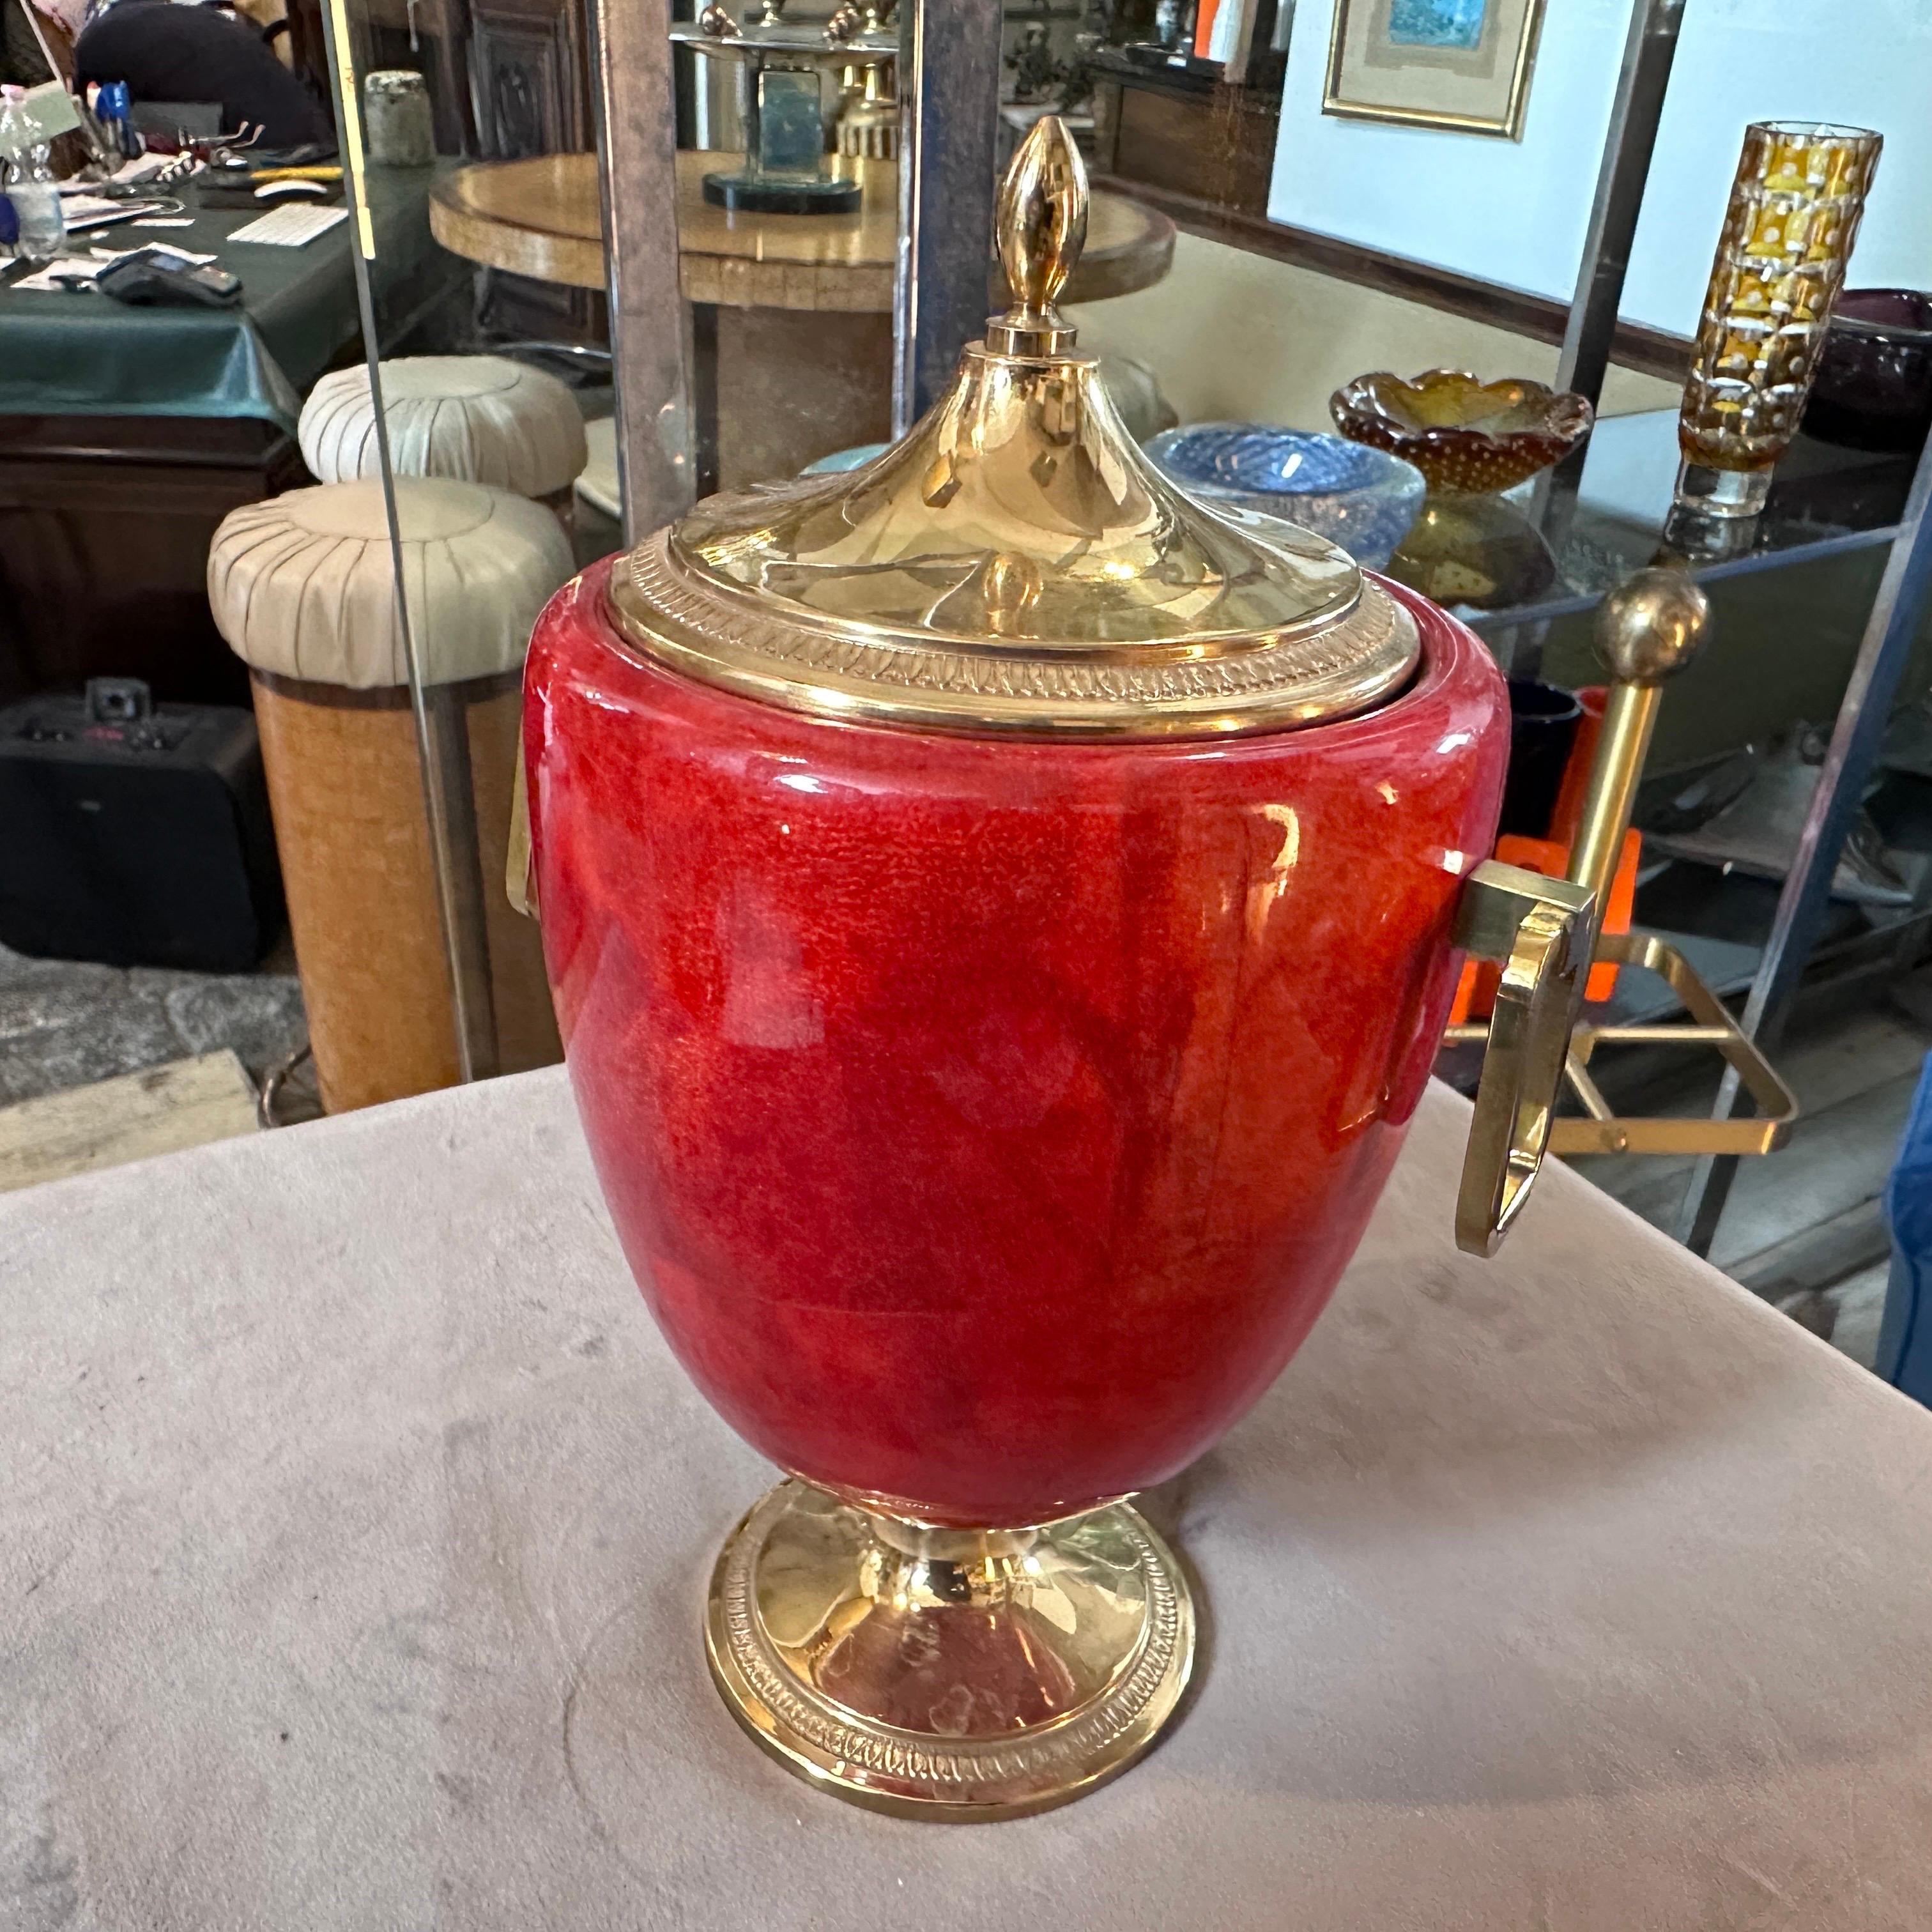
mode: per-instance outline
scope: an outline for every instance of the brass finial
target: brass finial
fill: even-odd
[[[995,214],[999,254],[1016,305],[988,324],[986,346],[994,352],[1023,356],[1047,356],[1065,354],[1073,345],[1076,332],[1060,318],[1054,304],[1078,258],[1085,238],[1089,199],[1085,170],[1078,150],[1060,116],[1048,115],[1039,120],[1015,154],[1002,182]]]
[[[1607,596],[1600,606],[1595,628],[1598,652],[1616,682],[1647,686],[1659,684],[1682,670],[1697,652],[1709,623],[1709,604],[1705,592],[1690,578],[1674,569],[1652,568],[1637,572]]]

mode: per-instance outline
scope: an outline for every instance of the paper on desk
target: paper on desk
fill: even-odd
[[[91,283],[104,263],[90,257],[58,257],[28,276],[8,285],[12,290],[24,292],[70,292],[57,278],[68,277]]]
[[[9,285],[13,290],[29,292],[71,292],[61,278],[66,278],[91,285],[102,271],[129,254],[149,252],[164,262],[202,266],[216,261],[215,255],[196,254],[161,243],[146,243],[138,249],[118,250],[102,249],[88,256],[61,256],[30,275]]]
[[[139,184],[151,180],[166,168],[175,158],[151,153],[122,161],[108,179],[116,184]],[[99,182],[75,179],[58,184],[58,192],[64,197],[88,196],[102,184]]]
[[[106,221],[126,218],[130,212],[127,204],[83,194],[64,197],[62,213],[69,232]]]
[[[201,266],[213,264],[218,259],[215,254],[190,251],[165,242],[146,242],[130,249],[118,250],[98,246],[92,250],[91,259],[102,269],[130,254],[146,254],[154,257],[162,266],[178,264]]]

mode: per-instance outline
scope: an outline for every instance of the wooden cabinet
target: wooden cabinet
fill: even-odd
[[[1112,72],[1097,81],[1094,99],[1096,167],[1102,174],[1190,197],[1218,208],[1262,217],[1266,213],[1280,110],[1279,95],[1256,87],[1233,87],[1192,75],[1179,78]]]
[[[468,0],[468,43],[478,154],[484,159],[518,159],[542,154],[587,150],[595,146],[585,0]]]
[[[596,146],[586,0],[466,0],[469,58],[478,154],[486,160],[512,160],[548,154],[587,151]],[[596,292],[572,290],[492,271],[480,303],[483,319],[490,332],[510,336],[586,342],[608,340],[604,298]]]
[[[0,703],[46,689],[78,689],[91,676],[136,676],[148,680],[158,700],[247,704],[247,672],[217,632],[206,598],[207,555],[214,530],[228,512],[308,480],[292,440],[273,425],[250,418],[0,417]]]

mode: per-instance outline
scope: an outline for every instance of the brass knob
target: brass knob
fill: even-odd
[[[1636,573],[1604,599],[1596,622],[1597,647],[1613,680],[1606,704],[1594,761],[1570,855],[1568,876],[1592,891],[1594,903],[1591,947],[1609,902],[1661,698],[1661,685],[1684,668],[1697,652],[1709,622],[1709,605],[1704,592],[1689,577],[1674,569],[1650,568]]]
[[[1659,685],[1684,669],[1697,653],[1708,628],[1711,609],[1706,593],[1692,579],[1678,571],[1653,567],[1637,572],[1604,598],[1595,625],[1598,652],[1616,682],[1646,686]]]
[[[1085,239],[1089,196],[1084,167],[1077,148],[1059,116],[1046,116],[1036,124],[1010,161],[999,190],[995,220],[999,255],[1016,305],[988,324],[987,346],[995,352],[1022,356],[1054,356],[1070,350],[1076,334],[1053,306],[1078,260]]]

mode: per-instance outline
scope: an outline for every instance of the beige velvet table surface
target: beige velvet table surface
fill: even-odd
[[[560,1073],[554,1070],[25,1192],[0,1204],[0,1928],[784,1928],[946,1925],[1447,1931],[1932,1925],[1932,1419],[1559,1171],[1496,1263],[1457,1257],[1448,1236],[1465,1108],[1432,1089],[1364,1247],[1309,1344],[1260,1408],[1150,1508],[1192,1559],[1206,1612],[1199,1691],[1163,1744],[1119,1783],[1066,1810],[1018,1823],[944,1828],[876,1818],[808,1791],[754,1750],[720,1706],[701,1663],[698,1611],[716,1544],[770,1474],[709,1412],[658,1341],[614,1244]]]

